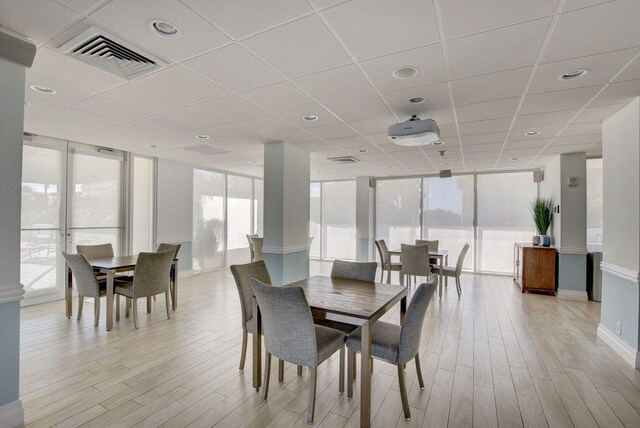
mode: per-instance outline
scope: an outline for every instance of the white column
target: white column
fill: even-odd
[[[272,281],[274,285],[283,285],[309,276],[309,229],[310,207],[310,158],[309,153],[292,144],[283,142],[265,143],[264,152],[264,235],[263,253]]]
[[[371,177],[356,177],[356,260],[360,262],[375,261],[374,237],[374,212],[375,208],[374,191],[373,183],[375,183],[375,179]]]

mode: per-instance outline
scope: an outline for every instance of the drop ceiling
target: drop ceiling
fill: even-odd
[[[42,0],[35,2],[4,0],[0,3],[0,25],[34,40],[39,47],[33,67],[26,72],[25,128],[27,132],[99,145],[261,177],[264,143],[285,140],[311,152],[313,180],[365,176],[431,174],[443,168],[457,171],[540,167],[556,154],[583,151],[595,156],[601,153],[601,122],[640,93],[640,2],[636,0],[474,0],[305,0],[224,0],[213,2],[205,0]],[[55,49],[92,24],[168,62],[167,67],[130,82],[61,54]],[[414,115],[438,121],[445,146],[412,148],[391,144],[386,137],[386,126]],[[162,38],[148,28],[150,19],[168,20],[182,31],[181,38]],[[400,80],[391,76],[395,69],[408,66],[418,69],[416,77]],[[355,165],[337,165],[326,158],[352,155],[362,161]],[[561,73],[582,68],[590,72],[575,80],[559,80]],[[39,94],[28,88],[34,84],[55,88],[56,95]],[[447,165],[439,159],[438,150],[447,149]],[[413,97],[424,97],[423,103],[409,103]],[[540,135],[525,137],[526,131],[540,131]],[[318,116],[316,122],[302,119],[307,115]],[[211,136],[205,141],[194,137],[203,134]]]

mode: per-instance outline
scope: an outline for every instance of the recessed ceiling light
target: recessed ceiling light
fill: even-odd
[[[197,139],[204,140],[208,140],[210,138],[209,135],[203,134],[199,134],[201,135],[196,135],[195,138]]]
[[[437,146],[444,145],[445,143],[444,141],[440,140],[434,142],[430,145]]]
[[[445,162],[442,164],[446,165],[450,165],[450,162]]]
[[[359,149],[358,152],[361,153],[366,153],[369,151],[366,149]]]
[[[424,102],[424,98],[420,97],[415,97],[408,100],[412,103],[420,103]]]
[[[319,119],[317,115],[306,115],[302,117],[304,118],[302,119],[309,121],[317,121]]]
[[[394,78],[399,79],[408,79],[413,77],[417,75],[418,71],[415,67],[409,67],[411,66],[407,67],[402,67],[395,70],[394,70],[392,74]]]
[[[589,70],[587,69],[577,69],[565,73],[560,76],[559,79],[562,80],[569,80],[582,77],[587,74]]]
[[[181,38],[181,30],[174,25],[167,21],[159,19],[155,19],[148,22],[149,29],[153,31],[157,35],[167,38]]]
[[[394,167],[392,166],[387,166],[384,168],[388,169],[392,169]]]
[[[147,145],[146,146],[146,147],[153,148],[157,148],[157,145],[153,144],[149,144]]]
[[[31,103],[27,101],[26,102],[25,100],[24,105],[28,107],[29,106],[31,106]]]
[[[39,85],[35,85],[35,84],[30,86],[31,89],[37,92],[44,93],[42,94],[52,95],[57,93],[58,92],[54,89],[46,86]]]
[[[512,157],[511,156],[510,161],[520,161],[521,159],[521,157]]]
[[[541,132],[539,131],[528,131],[523,135],[528,136],[536,136],[541,134]]]

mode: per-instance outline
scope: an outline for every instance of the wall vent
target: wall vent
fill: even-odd
[[[340,164],[352,164],[357,163],[360,161],[358,159],[352,156],[342,156],[338,157],[330,157],[326,160],[331,161]]]
[[[166,65],[166,62],[143,51],[97,27],[93,26],[80,34],[58,48],[58,50],[66,55],[128,80],[134,79],[152,72]]]

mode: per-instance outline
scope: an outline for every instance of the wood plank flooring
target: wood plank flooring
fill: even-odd
[[[93,328],[93,305],[86,303],[82,321],[65,319],[63,301],[21,309],[21,394],[27,426],[98,427],[306,427],[307,371],[299,378],[294,367],[287,364],[284,383],[278,383],[274,363],[269,401],[265,404],[251,386],[251,357],[249,352],[244,372],[238,372],[241,337],[239,300],[229,271],[203,274],[180,280],[180,306],[169,321],[165,315],[163,297],[158,297],[151,314],[146,314],[145,302],[139,302],[140,329],[135,331],[132,318],[122,318],[111,333],[104,330],[104,316],[98,329]],[[409,422],[403,418],[395,366],[379,362],[374,363],[372,394],[372,424],[376,427],[494,427],[640,427],[640,372],[630,367],[596,337],[600,307],[599,303],[566,301],[549,296],[521,293],[508,276],[462,275],[462,297],[459,301],[453,286],[446,290],[442,301],[433,301],[426,316],[420,350],[425,389],[418,388],[414,364],[408,365],[406,375],[412,418]],[[356,383],[352,400],[338,393],[338,355],[319,367],[315,425],[323,427],[356,427],[359,423],[359,387]],[[312,262],[312,273],[329,274],[329,263]],[[398,322],[398,307],[385,316],[391,322]]]

